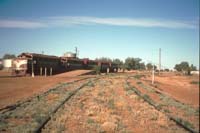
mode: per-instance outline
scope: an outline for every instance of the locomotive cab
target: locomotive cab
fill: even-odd
[[[24,58],[17,58],[13,60],[12,63],[12,75],[17,76],[25,76],[27,71],[28,59]]]

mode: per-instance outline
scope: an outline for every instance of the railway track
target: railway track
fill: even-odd
[[[167,113],[166,112],[162,107],[159,107],[161,106],[150,98],[149,97],[149,96],[143,94],[135,87],[131,86],[129,81],[127,80],[131,77],[127,77],[126,84],[130,90],[134,91],[134,93],[138,95],[141,98],[150,105],[154,107],[157,110],[165,114],[169,119],[173,121],[178,125],[188,131],[192,133],[196,133],[200,132],[192,128],[191,127],[190,125],[189,127],[190,124],[182,119],[177,117],[174,117],[174,116]],[[165,95],[160,92],[159,93],[161,95]]]
[[[190,127],[185,125],[183,121],[166,113],[156,102],[150,100],[142,93],[136,88],[131,85],[128,80],[130,76],[116,75],[109,75],[105,76],[101,76],[100,78],[102,80],[98,80],[99,78],[86,78],[78,80],[68,83],[61,84],[53,88],[46,92],[20,103],[0,109],[0,132],[47,132],[52,130],[50,129],[58,128],[59,130],[59,125],[64,122],[59,120],[67,121],[66,117],[62,118],[61,115],[66,116],[66,113],[71,119],[71,114],[65,109],[72,109],[68,107],[76,107],[86,109],[85,106],[88,106],[90,109],[90,104],[85,104],[84,107],[79,106],[79,102],[76,101],[86,97],[89,99],[91,98],[93,103],[97,102],[98,103],[96,107],[97,111],[105,110],[103,109],[107,108],[111,109],[116,111],[112,115],[118,114],[119,115],[125,115],[118,110],[123,109],[121,106],[127,107],[123,104],[117,104],[117,102],[120,103],[124,100],[126,101],[126,99],[121,100],[120,102],[119,98],[126,97],[128,93],[123,94],[122,91],[124,86],[126,86],[133,91],[135,96],[137,95],[141,98],[146,102],[155,108],[155,109],[150,109],[150,107],[146,108],[151,112],[156,110],[162,113],[163,116],[168,117],[171,123],[172,123],[182,130],[196,133],[197,131]],[[134,113],[137,111],[131,112],[131,105],[129,109],[130,114],[128,116],[135,118]],[[132,101],[133,105],[133,109],[137,107],[134,105],[136,101]],[[143,112],[141,108],[137,108],[140,113]],[[72,114],[76,114],[77,117],[76,111],[72,110]],[[142,115],[138,120],[144,120]],[[101,126],[101,123],[95,123],[97,125]],[[122,120],[127,117],[121,117],[121,121]],[[100,102],[103,106],[98,106]],[[80,114],[81,118],[85,115]],[[93,90],[86,91],[89,88]],[[87,120],[90,120],[89,117],[88,115]],[[90,121],[85,121],[91,124]],[[119,107],[115,105],[120,105],[120,109]],[[99,116],[99,113],[95,114]],[[99,82],[94,82],[97,80]],[[137,106],[141,104],[135,105]],[[96,121],[92,121],[93,123]],[[90,95],[87,94],[90,93]]]
[[[80,79],[74,81],[60,84],[56,86],[41,94],[39,94],[35,96],[29,98],[23,101],[19,101],[15,104],[10,105],[0,108],[0,113],[2,114],[8,111],[10,111],[16,109],[16,108],[21,106],[23,104],[30,102],[31,100],[32,99],[36,97],[38,97],[36,98],[43,96],[41,95],[45,95],[50,92],[55,90],[56,89],[57,89],[64,86],[68,84],[68,85],[71,84],[84,80],[88,79],[91,77],[88,77]]]
[[[66,102],[81,89],[97,78],[84,78],[86,79],[81,79],[73,82],[67,83],[62,84],[42,94],[35,97],[31,98],[26,101],[10,106],[1,109],[0,112],[0,132],[20,132],[18,133],[25,132],[41,132],[41,130],[45,125],[51,118],[51,117],[58,109],[62,107],[62,105]]]

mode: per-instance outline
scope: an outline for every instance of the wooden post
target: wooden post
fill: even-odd
[[[45,66],[45,78],[47,75],[47,68]]]
[[[52,76],[52,66],[50,69],[50,76]]]
[[[153,64],[152,77],[152,84],[154,84],[154,77],[155,79],[154,74],[154,64]]]
[[[42,76],[42,67],[40,67],[40,76]]]
[[[110,69],[108,67],[107,69],[107,73],[109,73]]]
[[[32,60],[32,77],[34,77],[34,62]]]

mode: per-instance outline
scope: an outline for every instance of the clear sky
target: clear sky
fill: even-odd
[[[176,63],[180,63],[182,61],[186,61],[199,67],[199,0],[0,0],[0,58],[6,53],[19,54],[23,52],[31,52],[42,53],[60,56],[67,51],[74,51],[74,47],[77,46],[79,50],[79,55],[81,59],[87,57],[93,59],[97,57],[102,57],[119,58],[123,60],[127,57],[141,57],[145,63],[150,61],[158,63],[158,51],[160,47],[162,50],[162,65],[166,67],[173,68]]]

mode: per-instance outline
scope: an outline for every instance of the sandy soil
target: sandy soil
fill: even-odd
[[[183,100],[185,100],[184,97],[181,97],[182,99],[176,97],[176,91],[171,91],[173,92],[169,93],[162,88],[167,87],[165,86],[161,86],[159,82],[157,82],[153,85],[145,80],[140,80],[140,78],[135,78],[135,76],[134,75],[132,79],[131,77],[128,81],[133,86],[142,93],[143,97],[144,95],[148,98],[155,103],[155,105],[159,106],[163,111],[169,115],[174,117],[175,118],[180,118],[185,121],[190,122],[192,128],[196,128],[195,129],[197,132],[199,129],[199,105],[192,104]],[[180,85],[176,85],[179,86],[175,88],[181,87]],[[188,96],[188,94],[186,98],[190,97]],[[198,97],[198,94],[194,94],[197,95]]]
[[[156,76],[155,79],[155,84],[160,90],[165,92],[169,94],[171,96],[180,101],[184,103],[190,104],[197,107],[198,105],[199,107],[199,84],[192,84],[190,83],[194,81],[199,82],[199,78],[197,75],[189,76],[182,76],[170,75],[172,76],[166,75],[168,76],[163,75],[161,76]],[[150,76],[145,79],[144,80],[148,82],[150,85],[151,81],[151,76]]]
[[[0,108],[1,108],[8,105],[13,104],[18,101],[21,100],[31,97],[35,95],[46,91],[54,86],[59,83],[64,82],[69,82],[83,78],[87,77],[89,76],[78,76],[88,72],[88,70],[79,70],[75,71],[72,71],[68,73],[64,73],[60,75],[44,77],[36,76],[34,78],[30,77],[12,77],[11,78],[10,73],[3,71],[4,72],[0,72]]]
[[[184,103],[199,107],[196,100],[199,96],[199,91],[198,89],[199,85],[189,83],[192,81],[198,81],[197,76],[186,77],[184,76],[168,75],[156,76],[156,85],[151,86],[151,77],[146,73],[146,77],[140,78],[133,77],[143,74],[142,72],[130,72],[128,73],[122,73],[97,76],[100,79],[92,81],[90,78],[90,83],[85,86],[72,97],[56,112],[45,126],[42,132],[110,132],[108,133],[117,132],[186,132],[184,129],[177,125],[174,121],[170,120],[166,113],[157,110],[136,94],[128,85],[127,89],[127,82],[130,82],[131,86],[141,91],[142,95],[147,95],[157,103],[165,105],[163,108],[169,109],[169,114],[171,114],[185,119],[192,123],[195,128],[197,129],[199,118],[199,110],[194,109],[189,106],[180,104],[176,101],[172,101],[175,99]],[[94,77],[92,76],[77,76],[84,73],[83,69],[78,71],[71,72],[50,77],[37,77],[33,78],[29,77],[20,77],[16,78],[4,76],[0,78],[0,107],[14,103],[20,100],[20,101],[37,94],[45,92],[57,84],[65,82],[68,82],[87,77]],[[49,109],[43,106],[38,106],[34,108],[31,103],[27,103],[27,110],[22,107],[17,108],[22,111],[10,113],[8,111],[8,115],[12,115],[14,113],[23,113],[24,110],[29,115],[31,114],[26,110],[36,111],[42,109]],[[47,96],[45,104],[53,105],[51,104],[57,101],[56,98],[63,98],[58,93]],[[164,97],[155,91],[156,90],[170,97]],[[66,91],[69,91],[69,86],[66,86]],[[76,82],[73,86],[77,88]],[[185,110],[187,114],[183,114]],[[42,97],[40,101],[44,100]],[[56,90],[60,92],[60,89]],[[42,117],[38,118],[42,120]],[[150,89],[153,87],[154,90]],[[61,94],[66,94],[62,92]],[[0,125],[0,127],[4,125]]]
[[[60,74],[55,75],[54,77],[72,77],[82,75],[89,73],[90,73],[94,70],[76,70],[72,71]]]
[[[172,121],[171,121],[162,113],[156,110],[151,106],[145,102],[132,92],[132,93],[128,92],[125,88],[125,77],[116,78],[114,77],[101,77],[99,81],[94,82],[88,86],[84,87],[81,91],[66,103],[63,108],[60,109],[46,126],[42,132],[76,132],[106,132],[110,133],[119,132],[187,132],[178,126]]]

